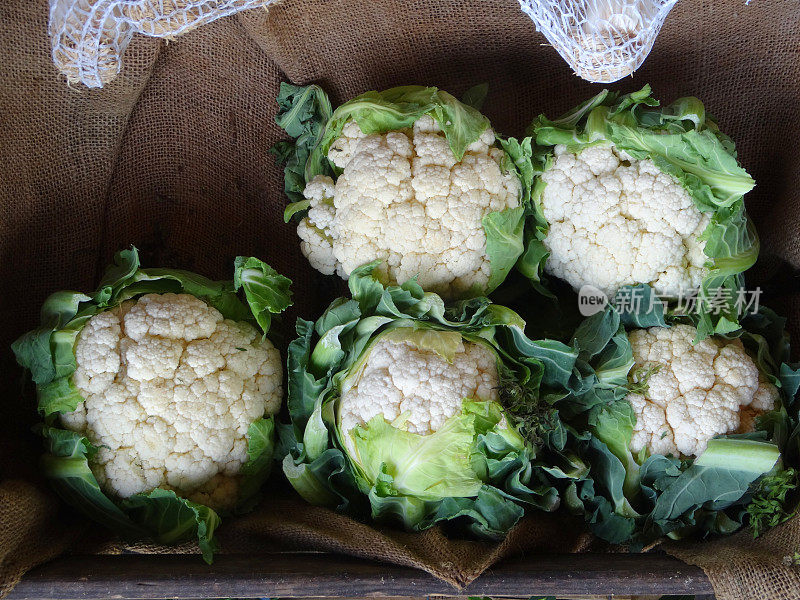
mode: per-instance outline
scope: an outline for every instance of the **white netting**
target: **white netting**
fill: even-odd
[[[614,82],[632,73],[642,64],[649,53],[667,15],[678,0],[520,0],[521,9],[532,18],[537,28],[548,40],[579,76],[591,82]]]
[[[53,61],[70,83],[82,82],[89,87],[101,87],[113,79],[121,70],[122,56],[134,33],[166,38],[174,38],[201,25],[248,8],[265,7],[275,0],[50,0],[49,34],[51,39]]]

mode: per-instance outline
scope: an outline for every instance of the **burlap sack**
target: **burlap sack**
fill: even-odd
[[[458,94],[484,80],[491,88],[485,109],[498,131],[519,135],[538,111],[555,115],[599,89],[574,77],[512,0],[284,0],[282,5],[220,20],[171,43],[137,37],[127,51],[123,73],[104,90],[68,89],[51,64],[46,30],[47,0],[5,0],[0,6],[0,331],[2,383],[0,423],[0,597],[28,568],[87,541],[78,537],[86,524],[53,497],[35,472],[40,443],[29,430],[36,418],[30,390],[23,390],[7,343],[36,323],[38,307],[50,291],[64,288],[91,289],[114,251],[133,242],[141,249],[145,264],[191,268],[213,277],[228,277],[235,253],[260,255],[294,280],[296,304],[287,322],[299,315],[315,317],[335,291],[315,274],[301,256],[293,228],[282,223],[282,173],[266,150],[282,135],[274,123],[278,82],[321,82],[338,102],[364,90],[410,83],[433,84]],[[616,87],[628,92],[648,81],[665,101],[685,94],[698,94],[737,142],[742,161],[759,184],[748,198],[748,207],[762,235],[762,258],[748,281],[765,286],[773,307],[792,316],[795,332],[800,324],[800,301],[790,267],[800,268],[800,137],[800,4],[795,0],[682,0],[675,8],[642,70]],[[526,520],[501,545],[448,541],[436,530],[420,535],[373,529],[327,511],[307,507],[280,484],[254,515],[226,523],[221,542],[240,552],[281,546],[326,549],[422,568],[456,585],[464,585],[498,559],[517,552],[586,551],[591,542],[574,520],[533,517]],[[715,543],[666,546],[670,552],[707,570],[721,600],[800,598],[800,570],[782,565],[781,558],[800,548],[800,523],[796,519],[753,543],[747,533]]]

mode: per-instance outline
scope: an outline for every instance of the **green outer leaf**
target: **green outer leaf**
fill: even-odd
[[[97,481],[88,464],[88,457],[97,452],[87,438],[75,432],[45,426],[42,431],[48,452],[41,457],[41,468],[44,476],[48,478],[56,491],[67,503],[84,513],[88,517],[103,524],[124,537],[131,539],[145,537],[145,532],[102,492]]]
[[[498,541],[520,520],[525,510],[519,505],[511,501],[495,488],[484,486],[478,492],[474,499],[449,497],[437,502],[428,502],[406,496],[380,495],[376,488],[370,491],[369,498],[372,508],[372,518],[378,521],[396,522],[402,524],[414,523],[411,529],[421,531],[443,522],[458,522],[463,524],[465,533],[480,539]]]
[[[72,382],[71,377],[61,377],[46,384],[37,386],[37,391],[38,405],[41,412],[46,418],[56,413],[66,413],[75,411],[80,403],[84,400],[79,391]]]
[[[501,166],[504,172],[514,172],[522,183],[522,198],[521,204],[526,207],[528,206],[537,173],[535,164],[538,168],[541,158],[534,156],[533,143],[532,138],[528,137],[522,139],[498,137],[498,143],[505,153]]]
[[[333,142],[339,137],[346,122],[351,119],[357,122],[361,130],[367,134],[383,133],[410,127],[422,116],[429,115],[437,122],[444,132],[456,160],[460,161],[469,145],[479,139],[484,130],[489,127],[489,121],[477,110],[460,102],[450,94],[434,87],[412,86],[401,86],[379,92],[369,91],[338,107],[327,123],[326,130],[321,142],[312,152],[309,161],[312,165],[326,157]],[[312,178],[307,169],[306,182]]]
[[[292,202],[285,207],[284,214],[284,222],[289,223],[294,216],[297,215],[304,216],[310,208],[311,202],[309,199],[304,199],[298,201]]]
[[[280,274],[264,262],[254,257],[237,256],[234,262],[234,290],[244,289],[246,299],[256,321],[266,336],[269,331],[273,314],[279,314],[292,305],[290,288],[291,280]]]
[[[732,439],[718,439],[709,441],[709,448],[660,495],[649,517],[653,522],[674,520],[695,506],[707,505],[716,510],[725,508],[740,500],[746,494],[750,484],[763,475],[769,472],[780,458],[780,452],[775,445],[766,443]]]
[[[478,413],[485,409],[479,405],[492,403],[465,400],[462,413],[448,419],[440,429],[427,436],[411,433],[378,416],[349,432],[339,432],[339,436],[350,437],[354,451],[348,455],[361,476],[372,484],[380,480],[391,481],[393,495],[402,495],[424,500],[440,500],[447,497],[475,496],[483,486],[483,482],[472,463],[472,449],[482,428],[478,423]],[[502,417],[502,410],[499,405],[492,408],[493,417],[488,422],[486,432],[496,427]],[[346,448],[345,440],[341,440]]]
[[[108,306],[111,299],[118,295],[123,288],[131,284],[139,270],[140,264],[138,252],[135,246],[118,252],[113,257],[112,264],[108,266],[93,297],[95,304],[102,307]]]
[[[285,455],[283,463],[283,471],[290,483],[303,499],[313,505],[338,507],[342,511],[349,503],[347,497],[337,493],[337,484],[334,483],[339,475],[347,482],[346,487],[350,493],[355,493],[357,488],[343,453],[339,449],[331,448],[310,462],[294,460],[291,454]]]
[[[270,476],[274,460],[275,446],[275,424],[274,417],[270,416],[253,421],[247,432],[248,445],[247,449],[248,459],[242,466],[240,470],[241,479],[236,507],[236,512],[242,513],[251,510],[257,503],[262,486]]]
[[[708,129],[682,129],[673,133],[664,127],[649,129],[639,125],[631,126],[615,121],[607,121],[607,139],[618,147],[627,151],[637,158],[650,157],[661,170],[676,177],[695,200],[699,209],[706,210],[732,206],[754,187],[754,181],[738,164],[736,159],[720,141],[714,132]]]
[[[288,133],[292,140],[278,143],[270,151],[277,156],[278,163],[285,163],[284,172],[284,191],[292,203],[304,202],[303,191],[307,182],[317,174],[333,175],[326,156],[318,154],[311,160],[312,152],[320,143],[333,112],[330,101],[320,86],[296,86],[285,83],[281,84],[277,100],[279,107],[275,122]],[[294,211],[302,216],[306,210],[301,209]]]
[[[50,337],[50,349],[52,357],[52,363],[55,368],[55,373],[57,377],[64,377],[72,374],[77,367],[74,351],[74,346],[77,340],[78,335],[91,316],[86,315],[82,315],[72,319],[63,329],[53,331]]]
[[[783,379],[783,374],[788,372],[791,355],[788,331],[786,331],[787,319],[778,315],[767,307],[761,306],[759,312],[747,315],[742,322],[743,330],[741,338],[746,347],[750,350],[762,372],[773,375],[773,383],[783,385],[787,404],[796,396],[797,386],[789,385]]]
[[[180,498],[172,491],[157,489],[145,495],[139,494],[120,501],[119,507],[102,492],[96,479],[89,466],[88,459],[96,451],[85,437],[75,432],[46,427],[42,430],[49,450],[42,458],[42,472],[51,482],[57,492],[66,502],[123,537],[133,540],[150,537],[163,544],[174,544],[194,538],[198,540],[204,559],[210,564],[217,546],[212,534],[221,520],[210,508]]]
[[[480,111],[484,103],[489,90],[489,85],[485,81],[484,83],[478,84],[467,90],[461,98],[462,103],[475,109],[476,110]]]
[[[572,401],[560,410],[571,417],[575,413],[582,413],[596,406],[614,402],[627,394],[628,373],[634,362],[631,347],[619,313],[611,307],[586,319],[577,328],[571,344],[579,351],[578,371],[584,375],[581,387],[574,392]]]
[[[604,406],[596,406],[589,412],[589,423],[592,433],[598,441],[603,443],[614,456],[618,458],[625,470],[623,478],[623,489],[627,498],[634,499],[638,492],[636,488],[638,482],[639,466],[630,450],[630,445],[634,428],[636,421],[636,417],[630,404],[627,400],[620,400]]]
[[[375,341],[382,336],[404,336],[448,357],[451,337],[454,333],[470,341],[487,345],[497,353],[500,366],[531,402],[537,402],[540,389],[556,398],[567,395],[566,385],[573,385],[577,353],[566,345],[549,340],[533,341],[523,336],[524,323],[516,313],[479,297],[446,307],[440,297],[423,291],[413,280],[401,286],[384,286],[377,277],[378,262],[355,269],[348,281],[353,298],[335,300],[315,324],[298,319],[298,338],[290,344],[288,402],[293,427],[281,428],[281,445],[289,450],[282,467],[295,489],[310,503],[330,506],[357,516],[398,523],[411,530],[421,530],[446,521],[464,533],[491,539],[500,537],[521,517],[525,505],[553,511],[558,505],[557,493],[546,481],[542,467],[534,461],[535,451],[513,427],[501,426],[499,404],[465,401],[463,415],[452,419],[444,429],[424,440],[378,418],[353,431],[353,442],[361,459],[351,457],[337,425],[336,406],[342,384],[358,373]],[[514,424],[516,416],[506,412],[506,422]],[[447,454],[462,467],[454,470]]]
[[[489,294],[505,281],[512,268],[519,260],[525,249],[525,218],[530,209],[531,191],[534,179],[532,160],[532,141],[530,137],[520,140],[513,138],[498,138],[498,142],[505,154],[502,166],[504,172],[513,172],[521,182],[522,190],[519,207],[498,212],[489,213],[483,220],[483,226],[486,237],[486,251],[490,261],[491,272],[488,284],[481,294]]]
[[[169,545],[196,538],[205,561],[210,565],[213,561],[213,555],[219,548],[213,534],[220,523],[220,517],[209,507],[178,497],[174,491],[157,488],[147,494],[138,494],[122,500],[120,504],[131,519],[151,534],[158,543]]]
[[[320,395],[316,401],[315,408],[306,424],[305,430],[303,433],[303,442],[306,454],[310,460],[314,460],[323,454],[328,446],[329,442],[329,436],[325,421],[323,418],[323,410],[322,399]],[[325,406],[326,414],[333,406]]]
[[[298,337],[289,344],[288,351],[288,357],[287,406],[293,423],[302,439],[302,431],[315,408],[317,396],[325,389],[324,379],[315,377],[308,369],[311,354],[312,338],[314,331],[312,322],[298,318],[296,326]]]
[[[204,558],[210,564],[217,547],[213,534],[220,521],[216,513],[208,507],[180,498],[172,491],[156,489],[147,494],[138,494],[114,503],[101,489],[89,466],[89,458],[97,451],[84,435],[74,432],[46,426],[42,429],[47,449],[41,460],[42,472],[63,500],[93,520],[100,523],[124,538],[131,540],[151,538],[162,544],[173,544],[197,538]]]
[[[529,366],[541,368],[543,382],[550,387],[568,389],[573,383],[572,378],[577,357],[577,353],[574,348],[555,340],[530,340],[524,333],[521,327],[511,324],[497,336],[507,341],[503,349],[510,355],[520,362]]]
[[[57,377],[63,376],[70,365],[56,364],[55,360],[51,353],[50,342],[53,331],[63,327],[72,320],[78,312],[82,304],[91,301],[90,297],[78,292],[62,291],[53,294],[46,299],[41,310],[41,320],[42,324],[39,328],[25,334],[15,341],[11,346],[19,364],[29,370],[35,383],[40,384],[48,383]]]
[[[38,384],[47,384],[57,377],[57,372],[50,349],[50,339],[54,328],[46,326],[26,333],[12,343],[11,348],[14,353],[19,364],[30,371],[34,382]]]
[[[68,291],[59,291],[50,295],[45,301],[40,312],[40,318],[43,323],[52,323],[53,326],[60,327],[72,320],[77,313],[82,303],[91,300],[90,297],[78,292]]]
[[[542,205],[542,195],[545,188],[545,184],[541,177],[542,173],[552,165],[553,156],[539,147],[533,147],[531,138],[525,138],[524,142],[531,148],[529,152],[525,150],[516,162],[523,160],[528,164],[519,171],[524,175],[525,187],[529,192],[529,196],[526,200],[526,220],[524,230],[524,250],[516,266],[520,273],[530,281],[538,292],[548,297],[554,297],[543,283],[543,276],[544,266],[550,254],[544,244],[548,228],[548,224],[544,216]],[[505,146],[503,147],[513,156],[517,154]]]
[[[792,366],[785,363],[780,364],[779,378],[786,397],[788,397],[787,406],[796,408],[798,389],[800,389],[800,367],[796,366]]]
[[[522,205],[516,208],[509,208],[499,212],[492,212],[486,215],[483,220],[483,226],[486,237],[486,250],[491,266],[491,273],[484,293],[489,293],[502,283],[516,263],[523,250],[523,230],[525,209]]]
[[[615,310],[607,309],[584,320],[577,329],[573,337],[573,345],[578,348],[583,358],[588,360],[602,353],[619,329],[621,321],[620,314]]]
[[[638,159],[651,158],[662,171],[671,175],[687,190],[699,210],[712,214],[711,222],[703,235],[711,266],[702,283],[699,308],[703,316],[698,324],[699,340],[713,334],[727,334],[739,327],[735,291],[742,287],[741,273],[753,265],[758,255],[759,245],[755,229],[746,214],[742,197],[755,186],[754,180],[738,165],[733,144],[707,115],[701,102],[696,97],[680,98],[669,106],[659,109],[658,102],[651,96],[649,85],[636,92],[622,96],[604,91],[559,119],[550,120],[541,114],[528,129],[540,147],[547,150],[558,144],[565,144],[569,151],[577,153],[592,145],[611,143]],[[534,193],[526,233],[526,248],[518,268],[541,290],[542,271],[548,256],[543,243],[548,227],[540,206],[544,184],[539,177]],[[709,300],[718,287],[734,291],[732,297],[718,314]],[[533,161],[539,175],[549,167],[550,156]]]
[[[591,460],[590,475],[593,479],[596,486],[605,491],[608,499],[613,507],[615,514],[624,517],[637,517],[637,513],[630,507],[629,500],[625,493],[626,465],[616,456],[608,450],[608,446],[596,437],[589,437],[586,453]]]

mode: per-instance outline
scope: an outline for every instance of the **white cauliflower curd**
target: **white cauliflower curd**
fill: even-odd
[[[637,416],[630,447],[634,454],[646,447],[651,454],[672,454],[676,456],[697,457],[704,451],[709,440],[718,435],[752,430],[755,416],[773,409],[779,397],[778,390],[766,380],[739,340],[707,338],[693,345],[697,330],[685,324],[668,328],[656,327],[629,332],[635,363],[632,372],[635,383],[647,376],[645,394],[631,393],[626,396]]]
[[[478,140],[468,146],[462,160],[457,161],[447,139],[436,121],[425,114],[411,128],[366,136],[354,120],[348,121],[328,152],[328,159],[343,172],[335,182],[330,177],[318,175],[306,185],[303,194],[310,202],[309,214],[297,225],[302,251],[313,267],[325,274],[336,273],[346,280],[355,268],[376,259],[383,259],[382,274],[388,283],[401,283],[416,276],[422,288],[447,297],[459,297],[473,289],[486,290],[491,271],[482,219],[491,213],[519,207],[521,194],[521,183],[515,174],[501,169],[504,152],[495,146],[495,133],[487,127]]]
[[[550,254],[545,266],[546,272],[567,282],[577,291],[584,285],[592,285],[612,297],[622,286],[649,283],[657,294],[675,297],[683,291],[698,288],[707,272],[706,264],[710,259],[704,253],[705,242],[700,239],[711,218],[697,208],[688,192],[670,175],[661,171],[651,159],[637,160],[612,145],[590,146],[576,155],[570,152],[561,144],[554,148],[553,165],[541,176],[546,185],[541,199],[543,214],[550,228],[543,242]]]
[[[499,401],[497,359],[493,351],[484,345],[463,340],[459,334],[449,333],[441,335],[458,336],[458,340],[451,362],[433,350],[422,348],[412,341],[396,336],[383,336],[371,348],[365,362],[355,376],[348,378],[343,386],[339,407],[339,421],[348,451],[355,454],[350,431],[358,425],[365,425],[374,417],[380,415],[388,422],[403,421],[398,426],[418,435],[429,435],[440,429],[449,418],[461,412],[464,398],[495,402]]]
[[[218,509],[230,508],[236,502],[239,470],[247,460],[247,431],[257,418],[278,412],[281,400],[282,366],[278,351],[251,324],[224,319],[220,312],[191,294],[148,294],[91,317],[82,329],[75,348],[77,368],[71,379],[84,399],[74,412],[61,414],[63,426],[86,435],[99,452],[89,463],[100,485],[106,491],[123,498],[160,488],[171,489],[191,500]]]

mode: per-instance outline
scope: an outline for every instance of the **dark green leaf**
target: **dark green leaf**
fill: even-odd
[[[170,545],[196,538],[205,561],[210,565],[213,561],[213,556],[218,548],[214,533],[220,522],[218,515],[210,508],[179,497],[172,490],[156,489],[147,494],[137,494],[121,501],[121,505],[133,521],[150,533],[155,541],[162,544]]]

